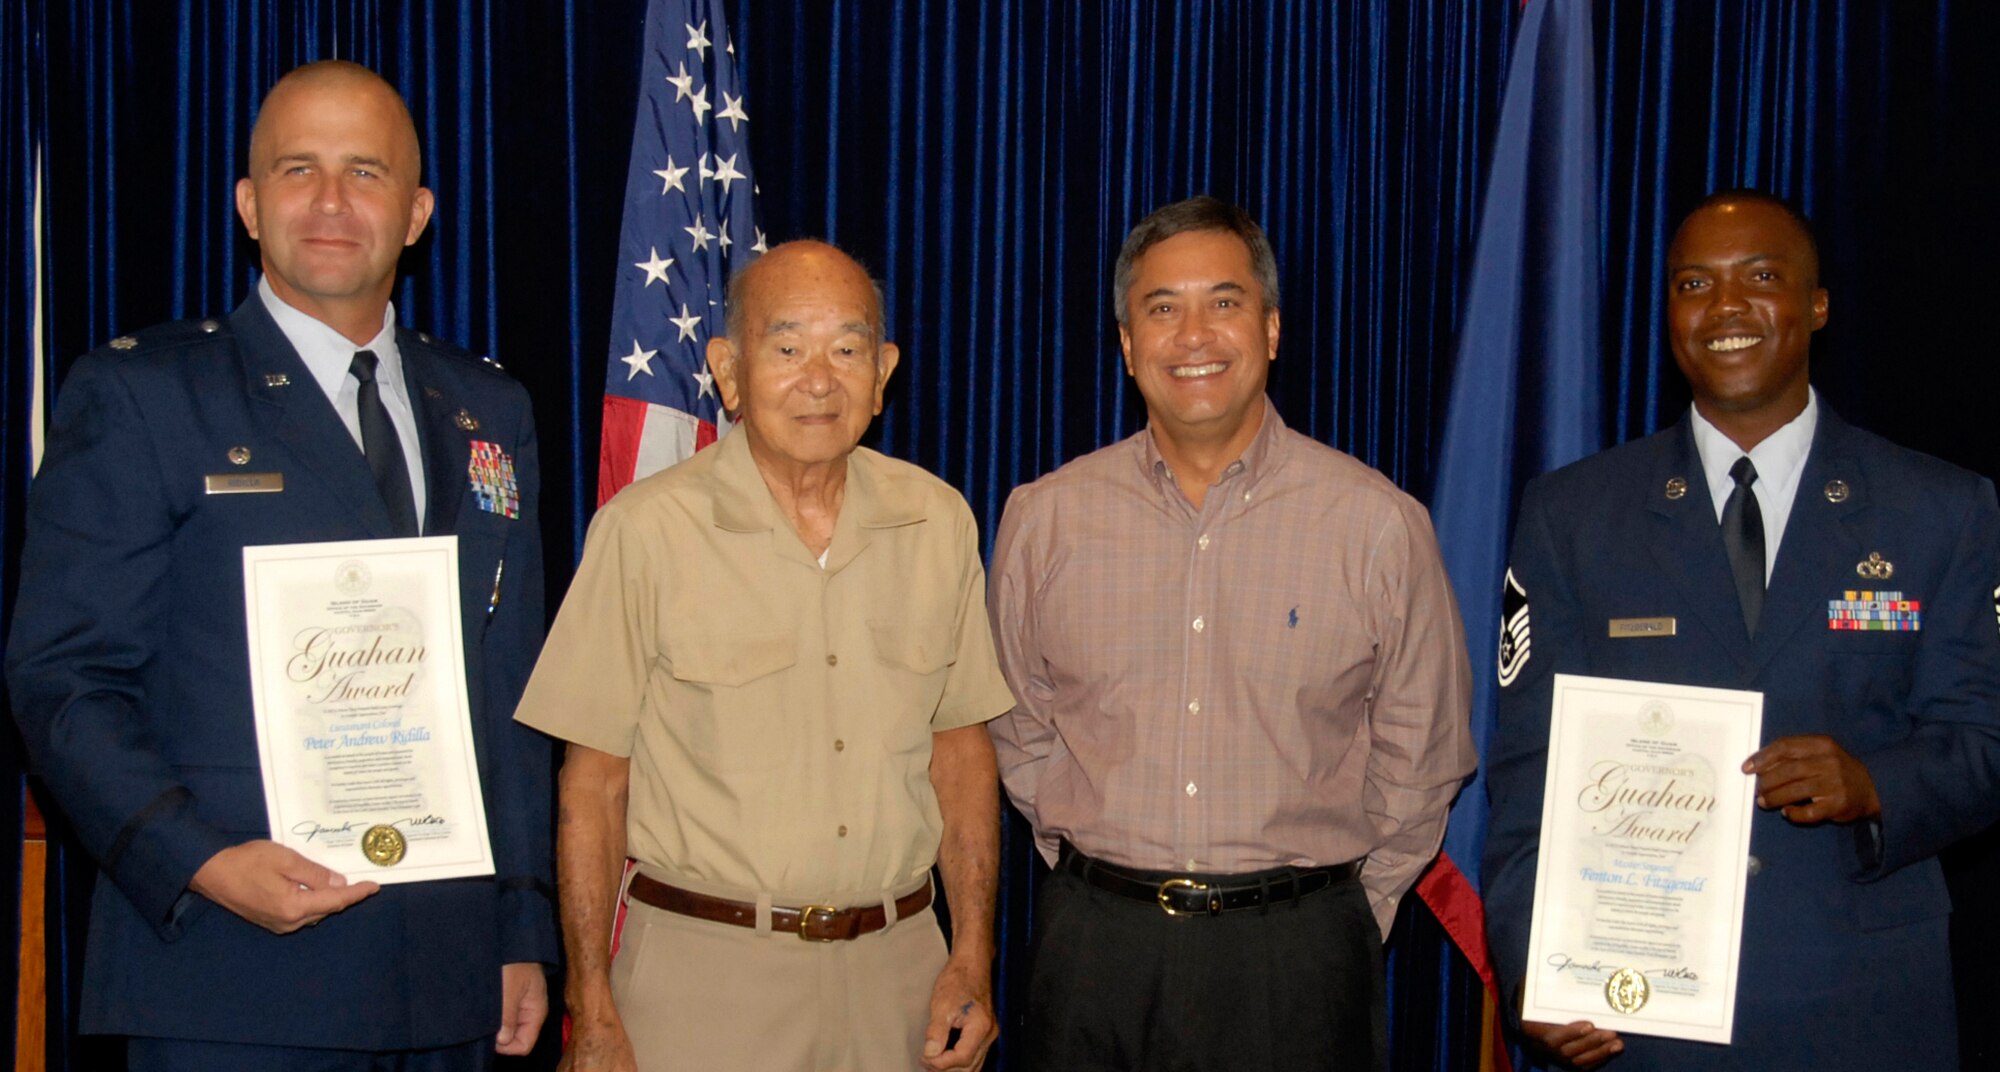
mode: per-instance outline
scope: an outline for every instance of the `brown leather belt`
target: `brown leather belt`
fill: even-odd
[[[808,905],[797,908],[773,906],[769,912],[773,932],[793,933],[803,940],[828,942],[851,940],[882,929],[889,923],[884,909],[880,904],[862,907],[839,908],[831,905]],[[756,904],[703,895],[660,882],[635,872],[628,886],[629,897],[658,909],[708,921],[753,928],[758,924]],[[930,905],[933,890],[928,880],[922,887],[894,901],[898,920],[908,918]]]

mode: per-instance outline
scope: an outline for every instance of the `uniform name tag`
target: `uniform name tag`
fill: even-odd
[[[1663,637],[1677,635],[1677,618],[1670,616],[1611,619],[1608,624],[1608,637],[1615,638]]]
[[[278,472],[256,473],[231,472],[208,474],[203,478],[206,494],[272,493],[284,491],[284,473]]]

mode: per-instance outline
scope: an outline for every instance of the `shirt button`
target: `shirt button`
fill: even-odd
[[[1188,858],[1186,862],[1186,870],[1192,872],[1197,870],[1197,861],[1193,858]]]
[[[1199,700],[1188,703],[1188,711],[1192,714],[1199,715],[1201,708]]]
[[[1185,788],[1186,794],[1191,797],[1195,795],[1198,792],[1196,784],[1191,781]]]
[[[1198,538],[1197,543],[1198,549],[1205,550],[1210,546],[1210,537],[1205,534]]]
[[[838,836],[843,838],[847,836],[848,830],[846,826],[843,824],[837,827],[837,832]]]
[[[826,663],[830,666],[837,666],[838,661],[837,654],[829,653],[826,657]]]
[[[1252,498],[1252,493],[1246,490],[1243,494],[1242,498],[1244,502],[1250,502]]]
[[[843,739],[836,739],[833,745],[835,751],[844,751],[845,745]]]
[[[1199,633],[1204,631],[1205,627],[1205,623],[1203,617],[1198,617],[1193,620],[1192,625],[1193,630]]]

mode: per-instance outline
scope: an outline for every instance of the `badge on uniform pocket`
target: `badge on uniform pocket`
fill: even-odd
[[[519,492],[512,457],[503,449],[491,441],[472,440],[469,462],[469,482],[479,509],[518,520],[520,514]]]

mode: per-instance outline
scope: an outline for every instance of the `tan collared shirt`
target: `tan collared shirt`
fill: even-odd
[[[626,851],[640,862],[709,892],[769,893],[780,903],[866,903],[922,877],[934,863],[943,825],[928,773],[933,733],[988,720],[1013,705],[996,663],[985,608],[975,522],[961,495],[921,469],[862,448],[849,455],[844,499],[823,568],[805,546],[766,488],[740,431],[681,464],[629,487],[599,511],[590,528],[583,558],[515,717],[560,738],[632,760]]]
[[[1426,511],[1373,468],[1287,429],[1268,401],[1259,435],[1195,508],[1177,487],[1148,430],[1069,464],[1012,494],[995,545],[991,605],[1003,666],[1021,705],[990,725],[1005,785],[1052,859],[1058,837],[1107,861],[1145,869],[1232,873],[1286,865],[1319,866],[1366,857],[1362,879],[1385,933],[1399,897],[1437,851],[1451,797],[1476,762],[1468,727],[1470,672],[1460,619]]]

